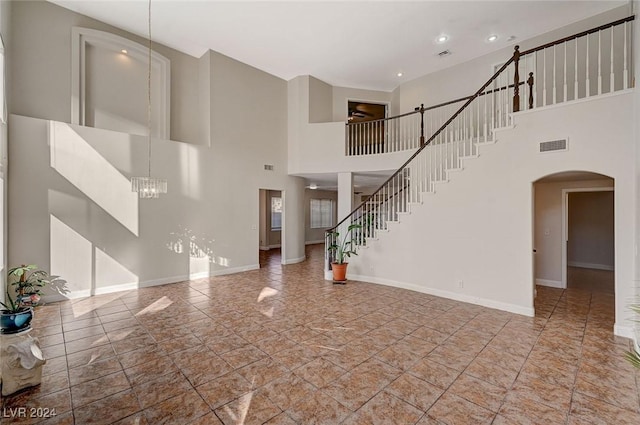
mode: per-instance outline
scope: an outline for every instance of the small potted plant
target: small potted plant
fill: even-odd
[[[59,276],[51,276],[46,272],[42,270],[38,270],[36,265],[24,265],[10,269],[8,272],[9,283],[14,286],[17,296],[16,300],[19,305],[30,306],[37,306],[41,299],[41,289],[46,285],[59,280]]]
[[[335,230],[327,233],[330,242],[328,247],[328,251],[331,252],[333,261],[331,263],[333,275],[333,281],[336,283],[346,283],[346,273],[348,264],[345,260],[352,255],[357,255],[357,250],[358,246],[357,241],[357,237],[353,232],[362,228],[361,224],[350,224],[347,229],[347,234],[342,239],[339,232]]]
[[[33,317],[33,310],[31,306],[22,305],[20,302],[13,300],[8,290],[6,293],[6,303],[0,302],[0,304],[4,309],[0,310],[0,334],[13,334],[27,330],[31,327],[31,321]]]
[[[633,348],[625,353],[626,358],[635,368],[640,369],[640,348],[637,344],[633,344]],[[633,304],[629,306],[631,310],[638,315],[640,315],[640,304]],[[635,334],[638,336],[638,333]]]

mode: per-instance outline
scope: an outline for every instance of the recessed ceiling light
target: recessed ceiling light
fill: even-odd
[[[122,49],[121,52],[121,53],[126,54],[128,54],[128,51],[126,49]]]
[[[397,75],[397,77],[402,77],[403,75],[403,73],[402,72],[398,72]]]
[[[492,35],[491,34],[488,38],[487,36],[487,41],[490,42],[494,42],[498,39],[498,35],[494,35],[496,34]]]
[[[442,43],[446,42],[448,40],[448,36],[446,35],[440,35],[440,36],[436,38],[436,42],[441,44]]]
[[[317,189],[317,185],[315,184],[310,184],[309,189],[315,190]]]

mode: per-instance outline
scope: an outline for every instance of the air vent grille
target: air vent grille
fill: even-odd
[[[274,169],[274,166],[270,164],[265,164],[264,166],[264,170],[271,171],[275,170]]]
[[[439,58],[440,57],[444,57],[448,56],[452,54],[450,50],[447,49],[447,50],[442,51],[438,53]]]
[[[564,151],[568,150],[568,143],[567,139],[560,139],[558,140],[554,140],[545,142],[541,142],[539,148],[541,153],[557,151]]]

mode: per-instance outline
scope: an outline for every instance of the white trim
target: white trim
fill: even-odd
[[[561,281],[542,279],[535,278],[535,284],[538,285],[556,288],[563,288],[563,285]]]
[[[323,240],[319,240],[305,241],[305,245],[321,244],[325,243],[325,242],[324,238]]]
[[[306,259],[306,256],[301,256],[303,257],[300,257],[292,259],[286,259],[282,258],[281,264],[283,265],[296,264],[302,262]]]
[[[144,62],[148,62],[148,47],[117,35],[102,31],[79,27],[72,27],[71,98],[71,124],[85,125],[86,103],[86,71],[85,67],[86,51],[86,45],[89,44],[117,52],[125,48],[129,56]],[[159,98],[159,122],[154,123],[158,129],[158,134],[154,134],[155,137],[170,140],[170,94],[171,90],[170,59],[152,50],[152,64],[159,72],[162,89],[153,96]]]
[[[89,297],[93,295],[100,295],[104,294],[128,291],[143,288],[183,282],[187,282],[193,280],[237,273],[259,269],[259,264],[214,270],[209,272],[194,273],[189,275],[185,275],[163,278],[140,282],[130,282],[119,285],[115,285],[97,288],[93,292],[89,289],[85,289],[71,292],[65,295],[61,294],[49,294],[43,296],[43,301],[48,303],[73,299]]]
[[[613,331],[614,335],[615,335],[627,338],[634,340],[634,343],[637,343],[635,336],[634,328],[632,326],[624,325],[618,325],[617,322],[614,326]]]
[[[533,317],[535,312],[533,307],[525,307],[513,304],[500,302],[480,297],[448,291],[432,288],[427,288],[419,285],[374,277],[348,274],[347,278],[350,280],[355,280],[401,288],[459,301],[483,306],[523,315]]]
[[[574,261],[570,261],[566,264],[571,267],[593,269],[610,271],[614,271],[614,266],[610,265],[600,264],[590,263],[576,262]]]
[[[567,253],[568,223],[568,194],[574,192],[594,192],[613,191],[615,195],[615,187],[592,187],[590,188],[570,188],[562,189],[562,228],[561,233],[562,239],[561,241],[562,245],[561,250],[562,260],[561,265],[562,281],[562,288],[567,288],[567,266],[568,262]],[[614,217],[614,235],[615,233],[615,227],[616,223]]]
[[[582,103],[598,99],[627,94],[633,93],[635,89],[633,88],[624,90],[620,90],[610,93],[597,94],[587,97],[569,101],[563,102],[559,102],[551,105],[541,106],[536,106],[534,103],[534,109],[526,109],[513,113],[514,116],[518,116],[524,114],[529,114],[565,106]],[[534,91],[535,94],[535,88]],[[534,98],[535,101],[535,95]]]
[[[281,244],[276,244],[272,245],[269,245],[265,246],[261,245],[260,244],[259,249],[263,251],[267,251],[271,249],[280,248],[281,248]]]

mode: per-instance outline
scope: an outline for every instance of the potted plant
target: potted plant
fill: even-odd
[[[26,306],[17,301],[13,300],[8,290],[7,290],[6,304],[1,302],[0,305],[5,308],[0,311],[0,334],[14,334],[29,329],[31,326],[31,321],[33,317],[33,310],[31,306]]]
[[[640,348],[637,343],[633,344],[633,348],[625,353],[626,358],[635,368],[640,369]],[[632,304],[630,307],[631,310],[640,316],[640,304]],[[639,335],[636,333],[636,337]]]
[[[352,255],[357,255],[357,247],[358,249],[357,239],[354,235],[354,231],[362,228],[362,225],[353,223],[347,227],[347,235],[341,238],[340,233],[336,230],[327,233],[327,237],[330,238],[330,243],[328,247],[328,251],[331,252],[333,261],[331,263],[333,275],[333,281],[336,283],[346,283],[346,272],[348,264],[345,260]]]
[[[42,270],[38,270],[36,265],[26,265],[22,265],[11,269],[8,272],[9,283],[14,286],[17,296],[16,300],[19,305],[30,306],[37,306],[41,298],[41,288],[48,284],[59,280],[59,276],[51,276],[46,272]]]

